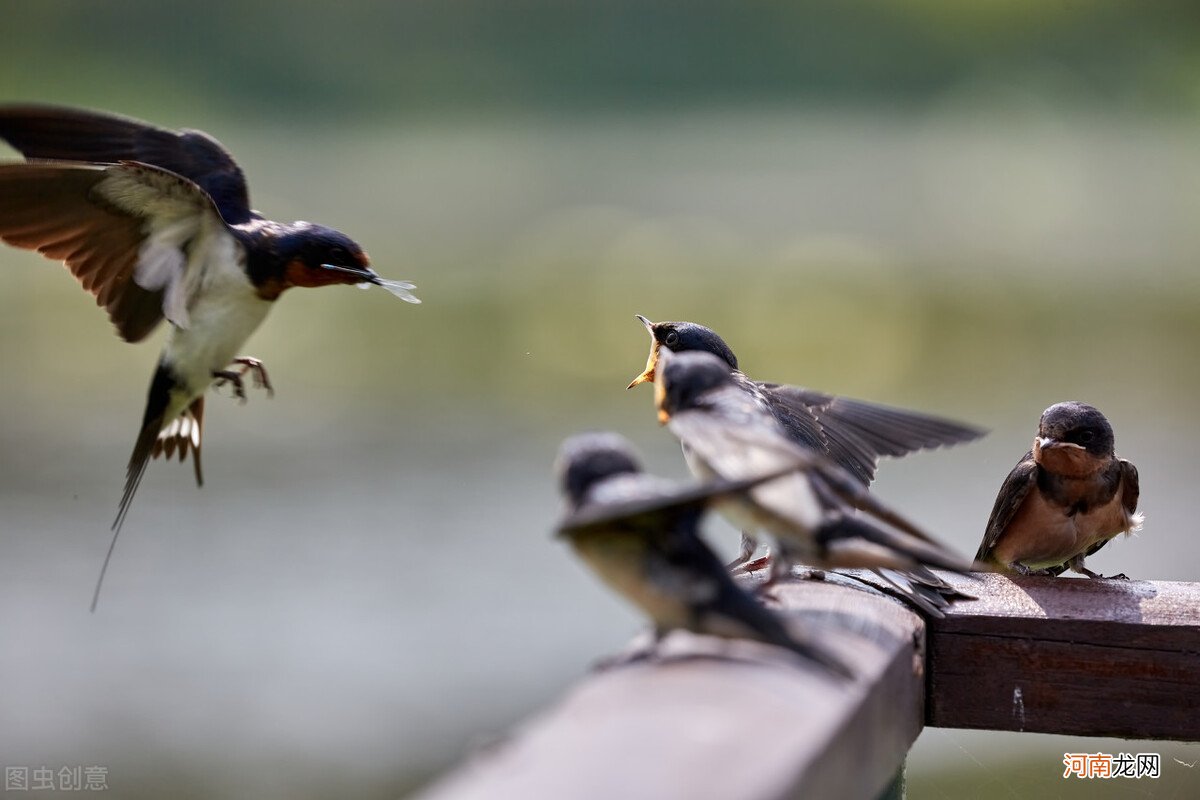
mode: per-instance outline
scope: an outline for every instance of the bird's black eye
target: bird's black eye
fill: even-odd
[[[664,343],[669,347],[672,347],[678,344],[679,340],[679,336],[677,332],[671,330],[664,339]]]
[[[1076,435],[1081,444],[1087,444],[1093,441],[1095,437],[1095,432],[1091,430],[1085,430]]]

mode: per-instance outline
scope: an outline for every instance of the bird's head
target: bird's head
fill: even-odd
[[[556,463],[556,469],[561,489],[572,507],[578,507],[592,486],[615,475],[626,473],[638,473],[642,471],[642,467],[632,447],[624,437],[614,433],[588,433],[574,436],[568,439],[561,445]]]
[[[644,325],[651,337],[651,347],[645,370],[631,382],[627,388],[631,388],[642,383],[654,381],[661,354],[664,348],[673,353],[696,352],[707,352],[717,357],[726,363],[728,371],[738,369],[738,362],[733,352],[721,337],[711,329],[692,322],[652,322],[639,314],[635,316]]]
[[[288,286],[315,287],[339,284],[378,284],[382,279],[371,269],[368,256],[358,244],[340,231],[307,222],[296,222],[277,239],[278,254],[284,264],[284,276]]]
[[[1099,410],[1085,403],[1071,401],[1055,404],[1044,411],[1039,424],[1038,434],[1033,443],[1033,454],[1038,463],[1052,472],[1065,475],[1087,475],[1099,469],[1114,455],[1114,435],[1111,425]]]
[[[660,423],[666,424],[673,414],[695,407],[702,396],[709,391],[733,383],[733,377],[727,362],[709,352],[684,352],[676,354],[669,351],[661,355],[655,379],[655,402]]]

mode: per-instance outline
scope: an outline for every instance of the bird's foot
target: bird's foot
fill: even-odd
[[[767,571],[767,576],[765,580],[754,588],[753,593],[761,599],[774,599],[773,589],[786,580],[794,579],[791,561],[777,553],[768,555],[762,560]]]
[[[222,386],[227,382],[232,384],[235,396],[244,404],[247,399],[245,388],[241,373],[233,370],[219,370],[212,373],[214,378],[217,379],[214,383],[214,387],[218,388]]]
[[[1111,576],[1105,576],[1089,569],[1084,564],[1082,558],[1072,559],[1068,566],[1074,571],[1091,579],[1129,580],[1128,576],[1123,573],[1119,573]]]
[[[260,360],[247,357],[238,357],[232,363],[242,366],[237,370],[219,370],[211,373],[216,380],[214,386],[219,387],[228,382],[232,385],[236,397],[244,404],[247,400],[244,378],[248,373],[252,375],[255,387],[265,389],[269,397],[273,397],[274,390],[265,367]]]
[[[727,564],[727,568],[732,572],[737,573],[747,571],[746,567],[747,563],[751,561],[758,545],[758,541],[753,537],[743,532],[741,536],[739,553],[735,559]]]
[[[746,574],[759,571],[768,567],[770,563],[770,555],[747,561],[736,566],[731,567],[731,571],[735,574]]]
[[[593,672],[603,672],[616,668],[639,663],[655,663],[661,659],[660,646],[660,640],[656,638],[650,642],[636,646],[610,656],[603,657],[595,662],[592,667]]]
[[[1058,573],[1048,569],[1032,569],[1018,562],[1014,562],[1008,565],[1011,570],[1016,573],[1023,576],[1054,576]]]
[[[267,371],[261,360],[251,357],[236,357],[232,363],[241,365],[240,375],[244,375],[249,373],[253,376],[255,388],[265,389],[267,393],[268,397],[273,397],[274,390]]]
[[[1123,572],[1117,572],[1116,575],[1102,575],[1098,572],[1093,572],[1092,570],[1088,570],[1086,566],[1075,566],[1074,571],[1093,579],[1093,581],[1128,581],[1129,577]]]

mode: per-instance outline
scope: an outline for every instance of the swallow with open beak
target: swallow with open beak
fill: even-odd
[[[740,371],[737,357],[725,341],[713,330],[692,322],[653,322],[638,314],[637,318],[646,328],[652,341],[645,370],[630,383],[628,389],[655,379],[662,353],[707,352],[723,361],[731,373],[734,385],[763,405],[777,421],[788,438],[800,446],[825,454],[867,487],[873,480],[879,459],[884,456],[899,457],[916,451],[967,442],[981,437],[985,432],[979,428],[921,413],[828,394],[801,387],[754,381]],[[747,532],[743,532],[742,549],[734,565],[745,563],[752,557],[758,543]]]
[[[847,667],[812,641],[806,639],[734,582],[725,568],[701,538],[697,530],[707,508],[719,499],[734,497],[795,467],[791,464],[741,481],[713,481],[702,485],[683,485],[645,473],[627,441],[617,434],[581,434],[565,441],[560,450],[557,469],[568,507],[557,532],[603,581],[638,607],[652,620],[656,642],[674,628],[729,639],[747,639],[782,647],[841,676],[852,676]]]
[[[720,504],[718,510],[743,531],[767,530],[777,542],[773,573],[776,578],[795,563],[824,568],[858,568],[874,570],[889,583],[895,570],[899,580],[917,584],[931,566],[965,573],[970,564],[933,540],[918,527],[871,495],[857,478],[823,454],[795,443],[761,397],[739,388],[726,362],[711,353],[698,352],[662,353],[656,373],[655,400],[659,418],[680,441],[690,469],[703,479],[737,480],[799,462],[804,467]],[[937,591],[907,590],[897,585],[902,595],[929,614],[939,615],[946,602]],[[945,582],[932,573],[933,589]]]
[[[1087,568],[1083,561],[1121,533],[1129,534],[1140,529],[1144,517],[1137,510],[1140,489],[1137,467],[1115,454],[1112,426],[1098,409],[1080,402],[1062,402],[1045,409],[1031,449],[1005,479],[996,500],[976,560],[1019,574],[1057,575],[1069,569],[1092,578],[1104,577]]]
[[[209,135],[195,130],[172,131],[120,116],[59,107],[16,105],[0,107],[0,136],[29,161],[0,164],[0,239],[63,263],[106,311],[121,337],[130,343],[145,339],[165,317],[172,327],[151,381],[139,432],[128,464],[125,486],[113,527],[113,546],[149,460],[160,455],[192,456],[197,482],[202,484],[201,451],[205,391],[216,382],[230,382],[244,401],[243,376],[251,370],[260,386],[270,390],[267,374],[260,361],[236,355],[287,288],[353,284],[380,285],[408,302],[418,302],[409,283],[386,281],[372,270],[364,250],[344,233],[310,222],[274,223],[251,209],[243,172],[228,152]]]

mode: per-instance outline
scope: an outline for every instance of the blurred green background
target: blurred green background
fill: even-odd
[[[578,429],[612,427],[635,439],[654,471],[685,476],[675,443],[654,423],[649,390],[623,391],[645,362],[646,336],[632,315],[706,322],[729,339],[750,375],[940,412],[991,427],[983,443],[883,465],[877,491],[966,554],[974,552],[999,482],[1027,447],[1042,408],[1061,399],[1085,399],[1108,413],[1121,451],[1141,468],[1146,528],[1088,563],[1141,578],[1196,580],[1200,567],[1187,500],[1197,471],[1195,416],[1200,336],[1200,8],[1193,3],[883,0],[851,2],[417,2],[97,3],[45,0],[0,8],[0,99],[79,104],[215,134],[245,167],[254,204],[271,218],[320,220],[364,242],[381,274],[418,282],[422,307],[348,289],[290,292],[247,350],[270,366],[278,396],[209,400],[204,491],[194,488],[189,467],[154,464],[133,507],[96,616],[86,611],[159,342],[125,346],[62,268],[11,248],[0,249],[0,628],[0,760],[6,766],[107,765],[114,796],[303,798],[401,796],[550,700],[641,625],[547,535],[559,507],[549,469],[559,439]],[[1199,790],[1198,747],[1141,742],[1135,749],[1165,753],[1161,780],[1064,783],[1062,751],[1129,751],[1130,743],[929,730],[910,756],[910,797],[1187,797]],[[717,522],[712,534],[727,547],[734,534]]]

